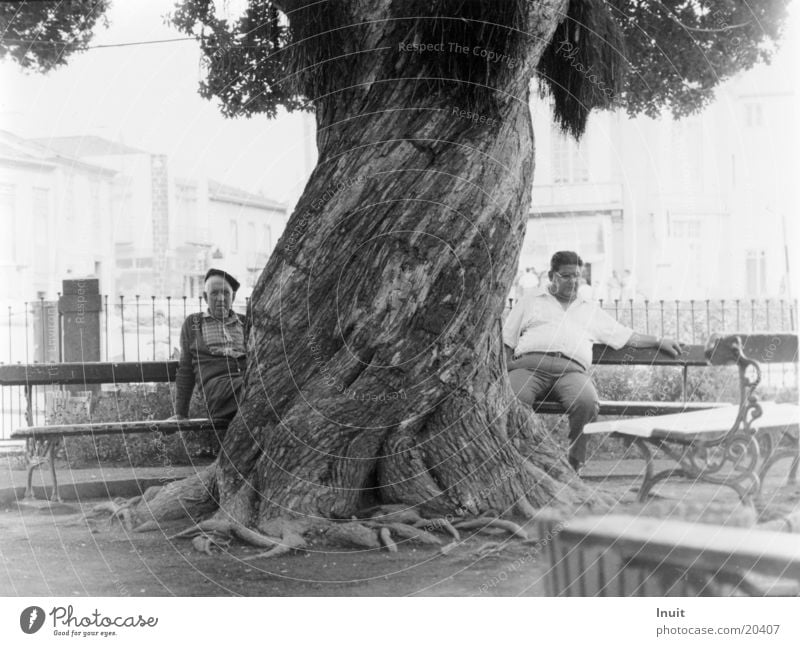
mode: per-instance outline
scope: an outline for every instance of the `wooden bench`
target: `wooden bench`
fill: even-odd
[[[626,366],[673,367],[682,371],[683,401],[679,402],[625,401],[601,400],[599,414],[618,416],[645,416],[704,410],[724,405],[722,402],[686,402],[687,392],[688,370],[691,367],[707,367],[708,363],[705,357],[705,345],[684,345],[682,354],[675,358],[655,349],[624,348],[616,350],[601,344],[594,344],[593,349],[593,366]],[[534,403],[533,410],[540,414],[564,414],[564,409],[559,402],[545,400]]]
[[[645,472],[638,499],[643,502],[656,483],[674,476],[732,487],[744,502],[749,504],[757,500],[768,472],[779,460],[792,459],[788,480],[795,483],[800,459],[800,409],[793,405],[774,405],[764,416],[765,408],[758,400],[755,391],[761,380],[761,363],[798,363],[798,340],[796,335],[783,333],[712,336],[704,351],[709,366],[737,365],[739,372],[740,400],[737,409],[693,414],[680,417],[661,417],[617,423],[604,422],[587,425],[585,433],[609,432],[638,448],[645,461]],[[655,456],[660,451],[676,463],[675,467],[655,472]],[[727,427],[714,419],[730,417]]]
[[[565,523],[554,519],[539,520],[540,547],[549,557],[549,568],[545,580],[548,596],[560,596],[797,596],[800,592],[800,541],[798,535],[752,528],[730,527],[647,517],[610,515],[578,518]]]
[[[0,386],[20,386],[24,388],[26,403],[26,419],[28,426],[14,430],[11,435],[12,440],[26,440],[28,469],[25,499],[33,498],[32,479],[34,470],[49,463],[52,482],[51,500],[59,500],[57,478],[55,468],[55,452],[63,437],[117,435],[148,433],[169,434],[178,432],[223,431],[227,428],[227,422],[202,418],[182,420],[157,420],[35,426],[33,416],[33,387],[38,386],[115,384],[132,383],[163,383],[174,382],[178,366],[178,361],[159,362],[92,362],[80,363],[0,365]]]

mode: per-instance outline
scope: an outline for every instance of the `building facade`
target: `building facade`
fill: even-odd
[[[113,291],[114,277],[113,228],[108,216],[112,209],[116,183],[116,172],[106,167],[58,153],[33,141],[0,130],[0,219],[3,231],[0,256],[0,280],[4,286],[1,300],[12,302],[31,301],[41,298],[53,299],[60,290],[62,278],[92,275],[99,277]]]
[[[279,202],[205,178],[185,177],[171,168],[168,157],[92,136],[24,140],[9,133],[0,133],[0,210],[8,236],[0,267],[6,285],[14,287],[6,296],[9,300],[30,300],[40,294],[51,300],[60,289],[61,280],[70,276],[98,276],[102,294],[199,297],[203,290],[203,277],[209,265],[221,268],[240,278],[242,296],[249,295],[256,278],[265,265],[288,219],[287,207]]]
[[[623,112],[600,112],[592,115],[584,138],[578,143],[559,133],[552,123],[550,106],[540,101],[532,105],[536,143],[536,170],[532,193],[532,207],[519,270],[534,266],[537,271],[546,269],[549,256],[558,249],[577,249],[589,264],[594,298],[700,299],[789,297],[797,267],[791,265],[797,228],[794,222],[797,205],[794,152],[797,98],[789,48],[777,55],[772,65],[755,68],[720,86],[714,103],[700,113],[677,121],[668,116],[656,120],[645,117],[630,119]]]

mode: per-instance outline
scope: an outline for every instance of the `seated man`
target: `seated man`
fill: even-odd
[[[511,387],[521,401],[529,405],[546,398],[560,402],[567,412],[569,423],[569,463],[579,474],[586,457],[586,440],[582,433],[584,425],[595,420],[599,409],[598,395],[586,369],[592,364],[592,343],[603,343],[617,350],[625,346],[640,348],[654,347],[674,357],[681,353],[681,348],[675,341],[639,334],[618,322],[596,305],[577,296],[583,262],[576,252],[560,251],[553,255],[548,275],[551,282],[545,292],[530,295],[516,303],[504,324],[503,333]]]
[[[242,394],[246,364],[244,318],[230,309],[240,284],[236,279],[221,270],[212,268],[206,273],[204,298],[208,306],[207,312],[193,314],[187,317],[183,324],[181,332],[181,354],[176,379],[176,415],[169,419],[185,419],[188,414],[190,401],[195,385],[200,384],[209,419],[229,421],[235,416]]]

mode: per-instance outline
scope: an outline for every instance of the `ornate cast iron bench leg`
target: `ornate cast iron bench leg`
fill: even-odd
[[[768,472],[776,463],[784,459],[791,458],[792,460],[786,482],[787,485],[793,484],[797,482],[797,477],[798,463],[800,463],[800,438],[788,436],[792,443],[791,445],[781,445],[781,440],[784,433],[782,432],[769,431],[762,434],[760,443],[765,457],[759,473],[762,488]],[[759,488],[758,495],[761,496],[761,488]]]
[[[639,449],[645,462],[645,473],[639,490],[638,497],[638,502],[645,502],[652,487],[659,482],[672,476],[685,477],[691,477],[684,469],[679,467],[668,469],[654,474],[655,456],[648,443],[644,438],[638,437],[631,442]]]
[[[646,467],[642,483],[639,490],[638,501],[645,502],[653,486],[662,481],[672,477],[678,477],[694,481],[727,486],[733,489],[744,504],[752,505],[760,489],[761,480],[756,470],[760,460],[760,454],[758,444],[752,434],[737,432],[725,434],[725,441],[683,443],[666,439],[652,439],[639,437],[627,439],[637,446],[645,461]],[[677,466],[654,473],[655,451],[651,449],[651,444],[669,457]],[[723,452],[721,458],[709,457],[709,448],[719,447]],[[732,472],[724,473],[723,469],[727,463],[734,465]]]
[[[53,502],[62,502],[58,489],[57,476],[55,466],[55,453],[61,438],[54,438],[40,441],[32,439],[28,439],[27,464],[27,481],[26,490],[24,496],[24,500],[35,500],[32,483],[33,473],[35,469],[42,467],[43,464],[48,463],[51,476],[52,488],[50,499]],[[37,454],[37,442],[39,445],[40,454]]]

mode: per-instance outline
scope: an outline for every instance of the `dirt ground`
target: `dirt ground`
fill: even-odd
[[[29,508],[7,505],[0,509],[0,595],[7,596],[340,596],[517,596],[538,596],[546,594],[544,580],[549,565],[533,544],[524,545],[517,539],[473,534],[445,556],[436,549],[401,543],[399,552],[338,550],[322,547],[276,559],[242,561],[256,550],[238,543],[212,557],[194,550],[189,540],[167,538],[186,526],[186,522],[163,526],[163,531],[127,534],[118,524],[92,533],[86,524],[78,521],[74,511],[91,506],[95,501]],[[741,510],[733,491],[677,482],[661,485],[658,498],[647,515],[663,513],[664,506],[692,504],[695,508]],[[635,502],[635,479],[629,470],[620,475],[607,465],[597,465],[596,470],[609,476],[588,476],[588,481],[609,492],[620,502],[614,512],[645,513]],[[768,484],[770,514],[795,510],[800,502],[800,484],[785,485],[785,471],[776,469]],[[501,541],[504,548],[498,553],[484,556],[476,552],[490,541]]]

